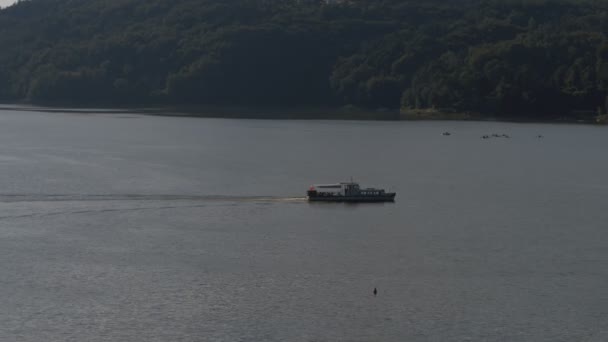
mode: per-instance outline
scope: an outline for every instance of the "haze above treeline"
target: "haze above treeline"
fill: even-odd
[[[504,0],[459,1],[357,0],[328,4],[323,1],[233,0],[26,0],[0,11],[0,102],[115,106],[120,105],[199,105],[300,106],[422,109],[433,108],[458,112],[474,112],[489,116],[503,116],[539,119],[569,116],[576,112],[604,114],[608,108],[608,2],[600,0]]]

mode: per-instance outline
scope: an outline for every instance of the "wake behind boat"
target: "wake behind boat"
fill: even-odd
[[[340,202],[393,202],[397,193],[391,192],[387,192],[383,189],[369,188],[361,189],[359,184],[351,181],[351,182],[338,183],[334,184],[318,184],[311,186],[307,192],[307,197],[309,201]]]

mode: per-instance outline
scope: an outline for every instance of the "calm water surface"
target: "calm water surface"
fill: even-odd
[[[482,122],[385,122],[232,120],[146,116],[124,113],[42,113],[5,109],[0,112],[0,341],[260,341],[608,341],[608,128],[580,125],[524,124]],[[352,176],[365,186],[381,186],[398,192],[396,204],[309,204],[301,198],[310,183],[346,180]],[[506,133],[512,138],[479,139],[483,134]]]

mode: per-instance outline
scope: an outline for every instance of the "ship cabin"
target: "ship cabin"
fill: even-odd
[[[361,189],[358,183],[350,182],[344,182],[346,183],[326,184],[316,184],[310,187],[308,191],[308,196],[380,196],[385,195],[385,191],[381,189],[377,189],[371,188]]]
[[[362,196],[381,196],[385,195],[385,190],[380,189],[368,188],[367,189],[363,189],[359,191],[359,195]]]

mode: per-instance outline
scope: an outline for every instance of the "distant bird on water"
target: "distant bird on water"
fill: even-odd
[[[377,292],[377,288],[374,288],[373,292],[374,296],[376,296],[378,291]]]

